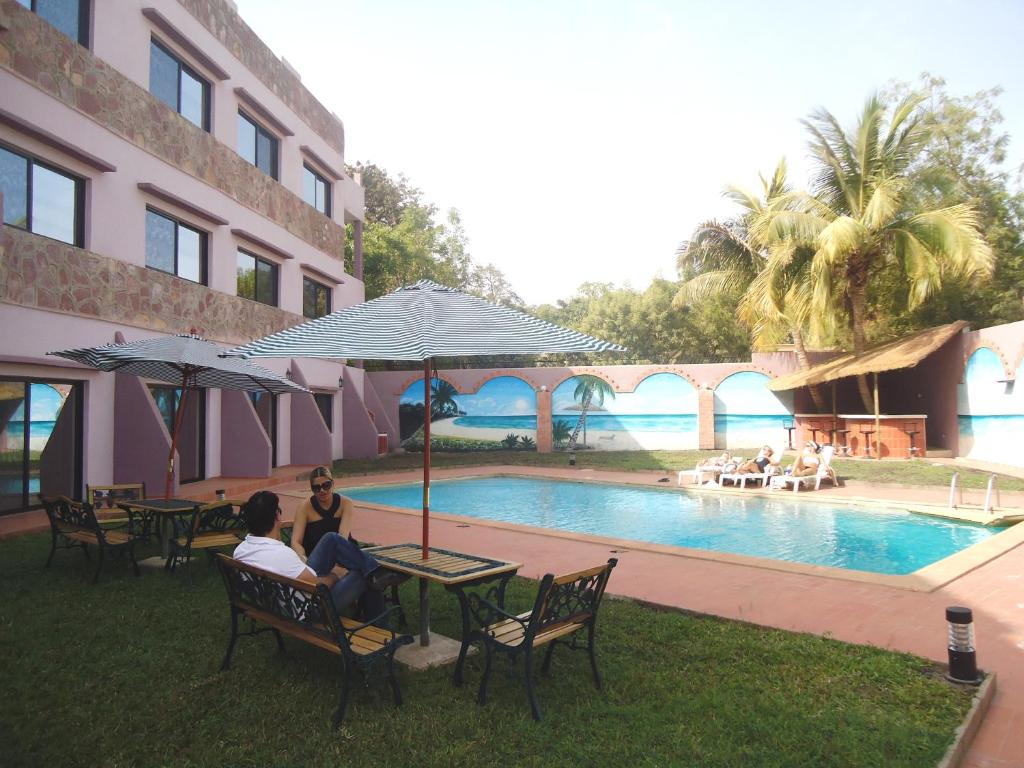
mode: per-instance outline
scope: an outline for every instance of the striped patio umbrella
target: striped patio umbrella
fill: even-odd
[[[427,280],[423,280],[376,299],[346,308],[231,350],[229,355],[283,357],[305,357],[424,361],[424,446],[422,546],[424,560],[428,555],[429,523],[431,365],[434,357],[442,357],[579,352],[626,351],[623,347],[550,323]]]
[[[246,360],[222,356],[223,350],[212,342],[201,338],[193,333],[131,342],[52,352],[47,354],[63,357],[106,372],[120,372],[179,385],[181,389],[168,460],[165,496],[170,499],[174,478],[174,459],[181,422],[189,393],[198,388],[215,388],[274,393],[308,393],[307,389]]]

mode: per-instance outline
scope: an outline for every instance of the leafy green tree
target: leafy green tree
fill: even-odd
[[[810,267],[811,309],[820,317],[845,316],[854,351],[863,352],[868,344],[868,291],[888,265],[898,270],[904,286],[906,306],[913,310],[946,282],[987,278],[992,272],[992,253],[979,229],[980,218],[972,205],[959,203],[939,208],[910,208],[906,194],[908,167],[919,155],[928,135],[918,110],[920,96],[906,97],[890,110],[878,96],[869,98],[853,131],[847,133],[832,114],[821,108],[803,123],[812,135],[811,147],[817,168],[810,195],[805,197],[803,210],[770,211],[754,227],[769,244],[788,240],[814,244],[815,250]],[[793,257],[793,249],[772,250],[768,269],[780,277],[785,274]],[[865,376],[859,376],[857,385],[866,409],[871,409],[871,397]]]
[[[568,441],[571,436],[572,430],[571,423],[563,419],[554,419],[552,423],[552,439],[555,447],[561,447]]]
[[[925,303],[910,311],[891,300],[895,291],[880,290],[875,298],[874,314],[880,325],[888,320],[893,335],[962,318],[981,326],[1024,320],[1024,192],[1005,167],[1009,139],[997,103],[1003,89],[996,87],[963,96],[950,95],[943,80],[925,73],[918,84],[896,83],[886,90],[891,99],[902,98],[913,91],[923,94],[923,120],[929,138],[907,172],[909,205],[919,208],[939,208],[966,201],[978,210],[979,226],[994,254],[993,280],[945,283]],[[891,272],[883,276],[892,283],[899,280]]]
[[[712,220],[700,224],[689,239],[677,249],[677,261],[681,282],[674,301],[679,307],[698,306],[710,297],[736,295],[739,286],[745,287],[738,303],[739,317],[752,329],[754,346],[760,348],[774,348],[781,342],[792,339],[800,367],[810,368],[805,342],[806,330],[811,321],[807,273],[810,250],[791,239],[778,239],[769,243],[765,230],[750,226],[762,218],[787,209],[793,200],[788,183],[786,163],[783,158],[770,177],[760,176],[762,191],[756,194],[734,185],[727,187],[726,196],[741,206],[742,214],[724,222]],[[770,280],[767,270],[771,249],[788,251],[787,269]],[[811,395],[819,410],[825,410],[825,401],[818,387],[811,387]],[[815,325],[815,336],[819,338],[825,328]]]

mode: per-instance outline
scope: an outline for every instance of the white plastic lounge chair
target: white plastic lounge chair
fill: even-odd
[[[837,482],[835,471],[830,465],[834,454],[834,446],[828,445],[821,449],[820,460],[817,472],[813,475],[802,476],[780,475],[772,478],[771,489],[778,487],[784,488],[788,485],[792,485],[794,493],[804,484],[809,485],[814,482],[815,490],[819,490],[822,480],[828,480],[835,486]]]
[[[738,484],[741,489],[745,489],[746,482],[760,481],[763,488],[767,485],[772,477],[780,475],[782,470],[780,466],[786,446],[785,442],[773,447],[772,458],[763,473],[744,473],[734,472],[720,474],[719,481],[723,486],[727,481],[732,482],[734,486]]]
[[[721,467],[702,466],[697,466],[691,470],[682,470],[678,472],[677,484],[681,486],[685,478],[689,477],[692,484],[702,484],[706,475],[715,480],[722,470]]]
[[[682,470],[678,472],[677,485],[683,485],[684,478],[690,477],[692,484],[703,484],[706,476],[712,480],[717,482],[720,476],[723,472],[723,466],[704,466],[697,464],[693,470]],[[729,463],[734,463],[739,464],[744,463],[742,457],[736,457]]]

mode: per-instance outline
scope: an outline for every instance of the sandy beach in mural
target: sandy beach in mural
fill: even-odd
[[[656,432],[609,430],[596,430],[588,427],[586,449],[611,451],[628,450],[679,450],[679,436],[671,432]],[[510,433],[531,438],[536,442],[536,429],[514,428],[490,428],[474,426],[467,427],[456,424],[457,418],[451,418],[431,422],[431,433],[433,437],[453,437],[469,439],[501,441]],[[582,450],[582,433],[579,439],[579,446]]]

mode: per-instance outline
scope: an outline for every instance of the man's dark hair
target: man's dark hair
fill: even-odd
[[[279,498],[275,493],[268,491],[258,491],[252,495],[243,507],[243,512],[249,532],[256,536],[266,536],[273,528],[279,507]]]

